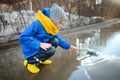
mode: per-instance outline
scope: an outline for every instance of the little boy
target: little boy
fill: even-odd
[[[36,20],[31,23],[21,34],[19,38],[20,44],[21,42],[22,49],[24,56],[25,60],[24,61],[24,65],[27,69],[28,71],[32,73],[36,73],[40,72],[40,70],[36,65],[37,63],[44,64],[51,64],[52,62],[51,60],[47,60],[52,56],[53,56],[57,47],[58,46],[59,46],[64,49],[66,49],[79,50],[74,46],[73,46],[68,42],[66,40],[62,39],[58,33],[65,21],[66,17],[64,10],[58,5],[57,4],[53,4],[51,8],[44,8],[40,11],[39,9],[38,12],[38,13],[36,17]]]

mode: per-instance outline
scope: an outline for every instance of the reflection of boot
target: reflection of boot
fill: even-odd
[[[52,62],[51,60],[45,60],[45,61],[40,64],[48,65],[53,63]]]
[[[24,65],[27,69],[28,71],[32,73],[36,73],[40,72],[40,69],[34,64],[29,64],[27,60],[24,60]]]

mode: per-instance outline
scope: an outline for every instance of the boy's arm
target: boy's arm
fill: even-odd
[[[58,33],[56,36],[56,38],[57,38],[59,42],[59,46],[63,48],[64,49],[70,49],[71,45],[70,43],[62,38],[61,37]]]
[[[31,48],[39,49],[40,45],[40,41],[35,37],[35,35],[37,32],[38,31],[39,31],[38,23],[35,21],[31,23],[32,24],[28,26],[21,34],[19,38],[20,43],[27,46]]]
[[[59,41],[59,46],[63,48],[64,49],[71,49],[75,51],[80,50],[78,48],[72,45],[67,41],[60,37],[60,35],[56,35],[56,37]]]

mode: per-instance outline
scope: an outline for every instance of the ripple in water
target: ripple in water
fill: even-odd
[[[115,60],[115,59],[119,59],[120,61],[120,57],[119,56],[111,55],[113,56],[108,55],[110,56],[104,54],[103,52],[99,52],[98,50],[97,55],[98,56],[91,56],[85,53],[81,53],[81,55],[76,58],[77,60],[81,61],[81,65],[86,66],[94,65],[97,64],[107,61],[109,63]]]
[[[76,59],[81,61],[81,65],[93,65],[107,60],[103,57],[103,56],[101,52],[97,52],[98,55],[96,56],[92,56],[85,53],[80,53],[83,55],[78,56]]]
[[[120,61],[120,53],[119,55],[120,49],[120,45],[119,47],[120,43],[120,33],[115,33],[117,34],[114,34],[111,38],[107,40],[107,42],[106,47],[105,45],[101,52],[96,53],[99,55],[97,56],[91,56],[86,54],[86,52],[81,52],[77,53],[80,55],[77,57],[78,58],[76,59],[81,61],[81,65],[94,65],[105,61],[110,62],[116,59],[119,59]],[[79,45],[81,44],[79,43],[78,48],[79,47],[81,47]],[[78,40],[75,41],[78,42],[80,41]],[[77,46],[78,43],[76,44]]]

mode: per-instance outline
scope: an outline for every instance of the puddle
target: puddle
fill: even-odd
[[[11,49],[0,51],[0,60],[1,63],[0,68],[0,80],[120,80],[120,75],[119,77],[120,71],[120,58],[119,60],[120,54],[119,55],[120,50],[119,47],[120,43],[118,38],[120,37],[120,29],[119,24],[117,24],[110,27],[101,29],[97,29],[91,30],[87,32],[79,33],[79,32],[68,35],[62,35],[63,38],[69,41],[74,45],[76,45],[76,39],[79,39],[79,45],[76,46],[79,47],[86,47],[102,52],[97,56],[88,56],[90,55],[86,54],[86,51],[74,52],[70,50],[66,51],[58,47],[56,54],[50,59],[53,61],[53,64],[46,66],[42,66],[40,67],[41,71],[39,74],[33,75],[35,74],[30,74],[23,65],[23,57],[20,46]]]

